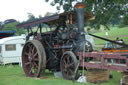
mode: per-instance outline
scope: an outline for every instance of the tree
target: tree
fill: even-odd
[[[3,26],[3,22],[0,21],[0,30],[2,30]]]
[[[4,21],[4,24],[13,23],[13,22],[17,22],[17,20],[13,19],[8,19]]]
[[[128,11],[127,13],[128,7],[124,7],[126,4],[127,6],[128,1],[126,0],[81,0],[82,1],[85,5],[85,11],[89,13],[91,13],[96,17],[95,20],[94,20],[87,24],[88,25],[94,28],[99,29],[100,27],[100,25],[102,25],[106,27],[107,29],[110,23],[111,24],[112,21],[118,18],[120,18],[120,16],[128,16]],[[46,2],[50,2],[52,6],[56,6],[55,5],[57,6],[57,10],[60,10],[61,6],[65,11],[69,11],[74,10],[74,3],[76,3],[80,1],[80,0],[54,0],[53,1],[49,0],[45,0]]]
[[[32,13],[28,13],[28,20],[26,21],[32,21],[36,19],[36,18]]]
[[[120,27],[124,27],[128,26],[128,16],[124,16],[126,17],[122,17],[119,24]]]
[[[128,26],[128,2],[125,6],[124,4],[123,10],[125,10],[126,11],[124,15],[124,16],[121,17],[120,24],[119,24],[121,27],[126,26]]]
[[[40,18],[38,19],[42,18],[42,15],[37,16]]]
[[[12,30],[16,31],[16,35],[20,35],[25,33],[25,30],[21,28],[17,29],[16,26],[18,24],[20,24],[18,22],[15,22],[11,23],[5,24],[3,29],[1,30],[7,31],[8,30]]]
[[[44,16],[50,16],[54,14],[55,13],[47,12],[46,13]]]

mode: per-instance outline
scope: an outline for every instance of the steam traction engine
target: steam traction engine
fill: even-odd
[[[77,3],[76,8],[77,13],[73,12],[75,11],[59,14],[58,16],[57,14],[52,16],[45,17],[41,19],[36,19],[38,20],[22,23],[18,25],[17,24],[17,28],[21,28],[22,27],[26,28],[29,34],[28,35],[26,38],[26,42],[23,49],[22,56],[22,63],[25,74],[30,77],[38,77],[46,70],[44,69],[48,69],[54,72],[59,71],[61,71],[64,78],[67,79],[71,79],[77,65],[79,58],[77,55],[78,52],[83,51],[89,52],[93,50],[93,43],[88,40],[84,39],[86,38],[86,34],[84,31],[84,19],[88,17],[88,16],[84,14],[84,5],[82,4],[78,4]],[[32,31],[32,27],[36,27],[34,26],[38,26],[38,28],[36,32],[34,32]],[[50,28],[46,28],[47,29],[44,33],[44,27],[46,27],[47,24]],[[32,36],[35,38],[32,40],[30,40],[31,35]],[[75,24],[79,27],[78,28],[74,26]],[[78,24],[75,23],[77,22]],[[77,20],[76,18],[77,16]]]
[[[80,68],[81,67],[85,67],[103,69],[109,69],[123,71],[128,71],[128,45],[123,43],[116,42],[112,40],[107,39],[91,34],[84,32],[84,20],[86,20],[90,18],[93,18],[93,16],[85,14],[84,13],[84,5],[80,3],[75,6],[76,8],[76,13],[73,11],[65,13],[57,14],[52,16],[48,16],[43,18],[28,22],[22,23],[18,25],[17,24],[17,28],[21,28],[22,27],[26,28],[28,32],[28,36],[26,38],[26,42],[23,49],[22,56],[22,63],[25,74],[30,77],[40,77],[43,72],[47,69],[51,70],[53,72],[61,71],[64,78],[69,80],[72,79],[72,76],[76,70],[78,64]],[[104,48],[103,51],[99,52],[100,51],[94,51],[94,46],[93,39],[88,35],[90,35],[97,38],[122,46],[122,48]],[[32,28],[33,26],[34,31],[36,26],[38,26],[37,30],[33,33]],[[48,25],[51,28],[47,28]],[[45,29],[44,27],[46,27],[46,31]],[[33,37],[32,41],[31,37]],[[78,61],[80,61],[79,65]],[[74,26],[76,25],[77,27]]]

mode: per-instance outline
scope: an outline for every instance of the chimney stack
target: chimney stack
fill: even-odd
[[[84,4],[82,3],[77,3],[75,6],[77,14],[77,20],[78,26],[78,30],[80,33],[84,32]]]

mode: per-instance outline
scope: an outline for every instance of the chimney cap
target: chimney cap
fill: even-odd
[[[77,8],[84,8],[84,4],[82,3],[78,3],[74,6]]]

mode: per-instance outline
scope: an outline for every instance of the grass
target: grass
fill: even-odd
[[[53,74],[48,71],[46,72],[44,76],[45,76],[44,79],[40,78],[42,79],[34,78],[26,77],[24,74],[22,67],[17,66],[19,65],[13,65],[15,66],[9,65],[10,66],[6,65],[8,66],[0,66],[0,85],[119,85],[119,81],[121,77],[121,73],[116,71],[113,71],[112,73],[114,77],[115,78],[111,79],[107,82],[99,84],[83,83],[77,83],[79,82],[72,83],[74,82],[67,80],[62,79],[64,78],[55,78]],[[128,45],[128,29],[127,29],[128,27],[123,28],[119,29],[118,27],[111,27],[113,28],[109,31],[108,32],[109,36],[108,34],[108,39],[114,40],[116,37],[120,37],[121,39],[125,39],[124,40]],[[102,45],[106,43],[106,41],[100,40],[95,38],[95,44],[97,45],[101,44]],[[102,37],[106,37],[105,35],[105,31],[101,32],[95,33],[95,35],[102,36]]]
[[[23,70],[21,69],[23,68],[16,65],[13,66],[11,65],[7,66],[0,66],[0,85],[85,85],[85,83],[77,83],[79,82],[72,83],[74,82],[67,80],[62,79],[64,78],[55,78],[52,73],[51,73],[47,71],[44,76],[45,76],[43,80],[42,78],[40,79],[27,77],[25,76]],[[121,76],[120,72],[113,71],[114,78],[109,80],[110,81],[100,84],[96,84],[86,83],[86,85],[119,85],[119,81],[121,77]]]
[[[115,40],[117,36],[118,38],[119,36],[119,38],[124,40],[126,44],[127,43],[128,45],[128,27],[121,28],[115,27],[111,27],[111,30],[107,31],[108,32],[108,36],[105,35],[105,33],[106,31],[99,32],[95,33],[95,35],[100,36],[106,38],[107,36],[108,39]],[[103,45],[107,42],[106,41],[95,38],[94,37],[96,46],[97,44],[100,45],[98,44]]]

